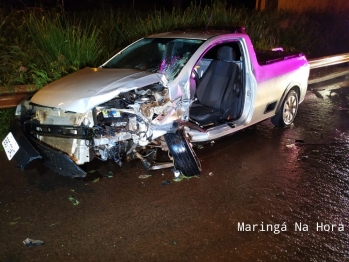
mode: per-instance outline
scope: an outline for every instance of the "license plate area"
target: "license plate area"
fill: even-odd
[[[10,131],[9,133],[2,142],[2,145],[9,160],[11,160],[16,153],[19,149],[19,146],[12,133]]]

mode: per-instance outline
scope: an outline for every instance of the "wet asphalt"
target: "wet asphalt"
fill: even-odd
[[[111,162],[95,161],[86,167],[89,173],[86,179],[72,179],[58,176],[42,165],[33,162],[26,171],[21,171],[8,162],[4,153],[0,152],[0,261],[349,261],[348,239],[349,233],[349,99],[349,84],[343,76],[339,81],[329,81],[310,85],[304,102],[300,106],[294,125],[289,128],[274,128],[269,120],[203,147],[195,149],[203,168],[201,176],[175,182],[171,170],[145,171],[139,161],[126,162],[121,168]],[[22,244],[26,238],[44,241],[44,245],[28,247]],[[141,179],[141,175],[152,175]]]

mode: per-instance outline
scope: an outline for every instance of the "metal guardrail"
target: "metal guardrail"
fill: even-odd
[[[37,89],[33,86],[22,85],[20,86],[14,86],[12,91],[5,87],[0,87],[0,109],[8,108],[12,108],[19,104],[23,99],[31,93],[32,93]],[[309,59],[310,69],[314,69],[349,62],[349,53],[344,53],[338,55],[319,57],[321,58]]]
[[[36,91],[36,87],[32,85],[20,85],[16,86],[13,86],[11,89],[6,87],[0,87],[0,109],[11,108],[15,107],[24,99],[30,94],[35,92]]]
[[[345,53],[341,54],[338,54],[338,55],[319,57],[321,58],[309,59],[309,61],[310,69],[314,69],[323,67],[335,65],[347,62],[349,62],[349,53]]]

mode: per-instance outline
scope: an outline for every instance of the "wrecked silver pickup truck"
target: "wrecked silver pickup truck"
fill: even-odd
[[[181,30],[153,35],[139,40],[122,50],[98,68],[85,68],[47,85],[33,96],[19,104],[16,111],[16,120],[3,144],[9,159],[13,158],[22,169],[34,159],[39,159],[58,174],[73,177],[84,177],[87,173],[79,166],[96,158],[104,161],[111,160],[120,165],[126,159],[140,159],[146,169],[152,170],[174,166],[174,170],[186,176],[199,175],[201,170],[200,163],[193,149],[194,144],[211,141],[230,134],[269,118],[277,126],[289,126],[296,116],[298,105],[304,100],[309,72],[309,65],[304,55],[299,53],[286,53],[279,51],[269,51],[256,53],[250,39],[242,28],[232,28],[228,30]],[[168,162],[158,162],[156,157],[159,150],[168,151]]]

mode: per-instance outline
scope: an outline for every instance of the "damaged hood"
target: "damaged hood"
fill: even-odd
[[[120,93],[143,87],[155,83],[161,82],[162,74],[146,72],[133,69],[115,69],[93,68],[85,68],[51,83],[40,90],[32,97],[31,102],[40,105],[50,107],[63,109],[69,111],[83,113],[102,103],[109,101]]]

